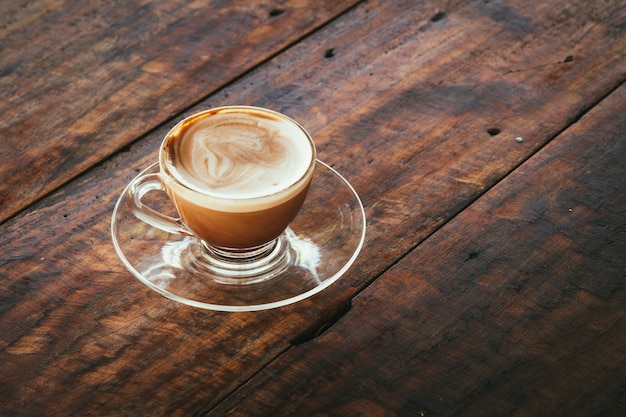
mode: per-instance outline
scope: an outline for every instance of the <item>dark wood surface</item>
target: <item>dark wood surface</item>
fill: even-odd
[[[516,415],[618,416],[626,413],[626,281],[626,213],[626,117],[626,86],[622,87],[515,171],[426,240],[353,299],[351,311],[319,338],[289,350],[208,415],[217,416],[367,415],[372,416],[469,415],[473,416]]]
[[[626,1],[433,1],[236,3],[96,2],[5,2],[0,8],[0,107],[0,178],[0,407],[3,415],[335,415],[348,416],[539,415],[622,416],[626,410],[626,302],[625,145],[626,117]],[[220,313],[185,307],[151,292],[126,271],[112,248],[109,226],[113,206],[123,188],[139,171],[156,160],[156,150],[166,130],[188,113],[223,104],[254,104],[281,111],[301,122],[314,136],[320,158],[333,166],[351,182],[363,200],[369,225],[365,245],[353,268],[328,290],[292,306],[255,313]]]

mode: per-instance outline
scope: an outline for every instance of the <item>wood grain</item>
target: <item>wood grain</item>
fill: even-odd
[[[626,9],[623,2],[552,1],[532,7],[521,1],[431,1],[417,2],[364,2],[185,113],[216,105],[239,103],[260,105],[282,111],[304,124],[318,144],[320,158],[336,167],[356,188],[365,203],[369,226],[366,245],[354,268],[328,291],[291,307],[254,314],[226,314],[201,311],[177,305],[147,290],[126,272],[113,251],[108,230],[113,205],[125,185],[141,169],[155,161],[157,145],[174,120],[148,132],[146,136],[0,226],[0,390],[8,415],[60,415],[79,411],[83,415],[197,415],[207,412],[273,360],[280,363],[293,341],[302,342],[319,333],[344,310],[354,294],[362,290],[435,231],[486,192],[615,89],[626,77]],[[387,330],[383,324],[375,331],[383,341]],[[448,314],[462,314],[463,304]]]
[[[626,86],[621,87],[577,123],[410,253],[354,299],[352,310],[324,335],[304,345],[294,347],[207,415],[212,416],[290,416],[295,415],[366,416],[622,416],[626,410],[626,309],[626,219],[623,212],[626,205],[626,140]]]
[[[30,2],[11,0],[0,5],[0,139],[0,159],[0,223],[4,220],[157,126],[171,118],[304,36],[351,6],[356,1],[272,1],[261,3],[242,1],[173,2],[169,1],[46,1]]]

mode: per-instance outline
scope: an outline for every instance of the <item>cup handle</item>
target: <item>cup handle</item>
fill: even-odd
[[[154,227],[170,233],[192,235],[192,234],[181,221],[180,218],[175,218],[161,213],[143,204],[142,199],[146,194],[152,191],[165,191],[165,187],[159,175],[160,174],[152,173],[137,177],[129,186],[127,192],[127,202],[134,215],[140,220]]]

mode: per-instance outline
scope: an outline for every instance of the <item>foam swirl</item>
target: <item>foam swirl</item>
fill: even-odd
[[[193,188],[215,195],[226,197],[248,198],[275,193],[287,187],[305,173],[312,157],[312,152],[306,135],[302,130],[285,120],[254,117],[248,114],[235,113],[214,114],[189,126],[177,141],[175,167],[182,180]]]

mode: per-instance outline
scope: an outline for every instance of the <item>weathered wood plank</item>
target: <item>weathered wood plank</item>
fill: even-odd
[[[356,0],[326,1],[271,1],[262,3],[245,1],[175,2],[169,1],[50,1],[24,2],[13,0],[0,4],[0,130],[0,222],[165,121],[202,99],[351,6]]]
[[[352,270],[328,291],[292,307],[252,314],[224,314],[199,311],[174,304],[145,289],[125,271],[113,252],[108,231],[110,216],[117,196],[136,172],[156,160],[156,147],[168,126],[157,129],[142,140],[0,226],[0,362],[0,394],[7,399],[6,409],[15,415],[68,413],[79,409],[82,414],[189,415],[208,410],[290,346],[290,342],[314,333],[360,290],[551,139],[626,78],[625,2],[548,2],[537,8],[518,2],[459,2],[366,2],[201,104],[196,109],[231,103],[256,104],[280,110],[302,122],[316,138],[321,159],[330,162],[354,184],[366,206],[370,228],[365,249]]]
[[[626,163],[626,84],[452,221],[444,226],[354,299],[352,310],[322,337],[288,351],[208,415],[213,416],[282,416],[305,415],[344,416],[540,416],[622,416],[626,410],[626,257]]]

